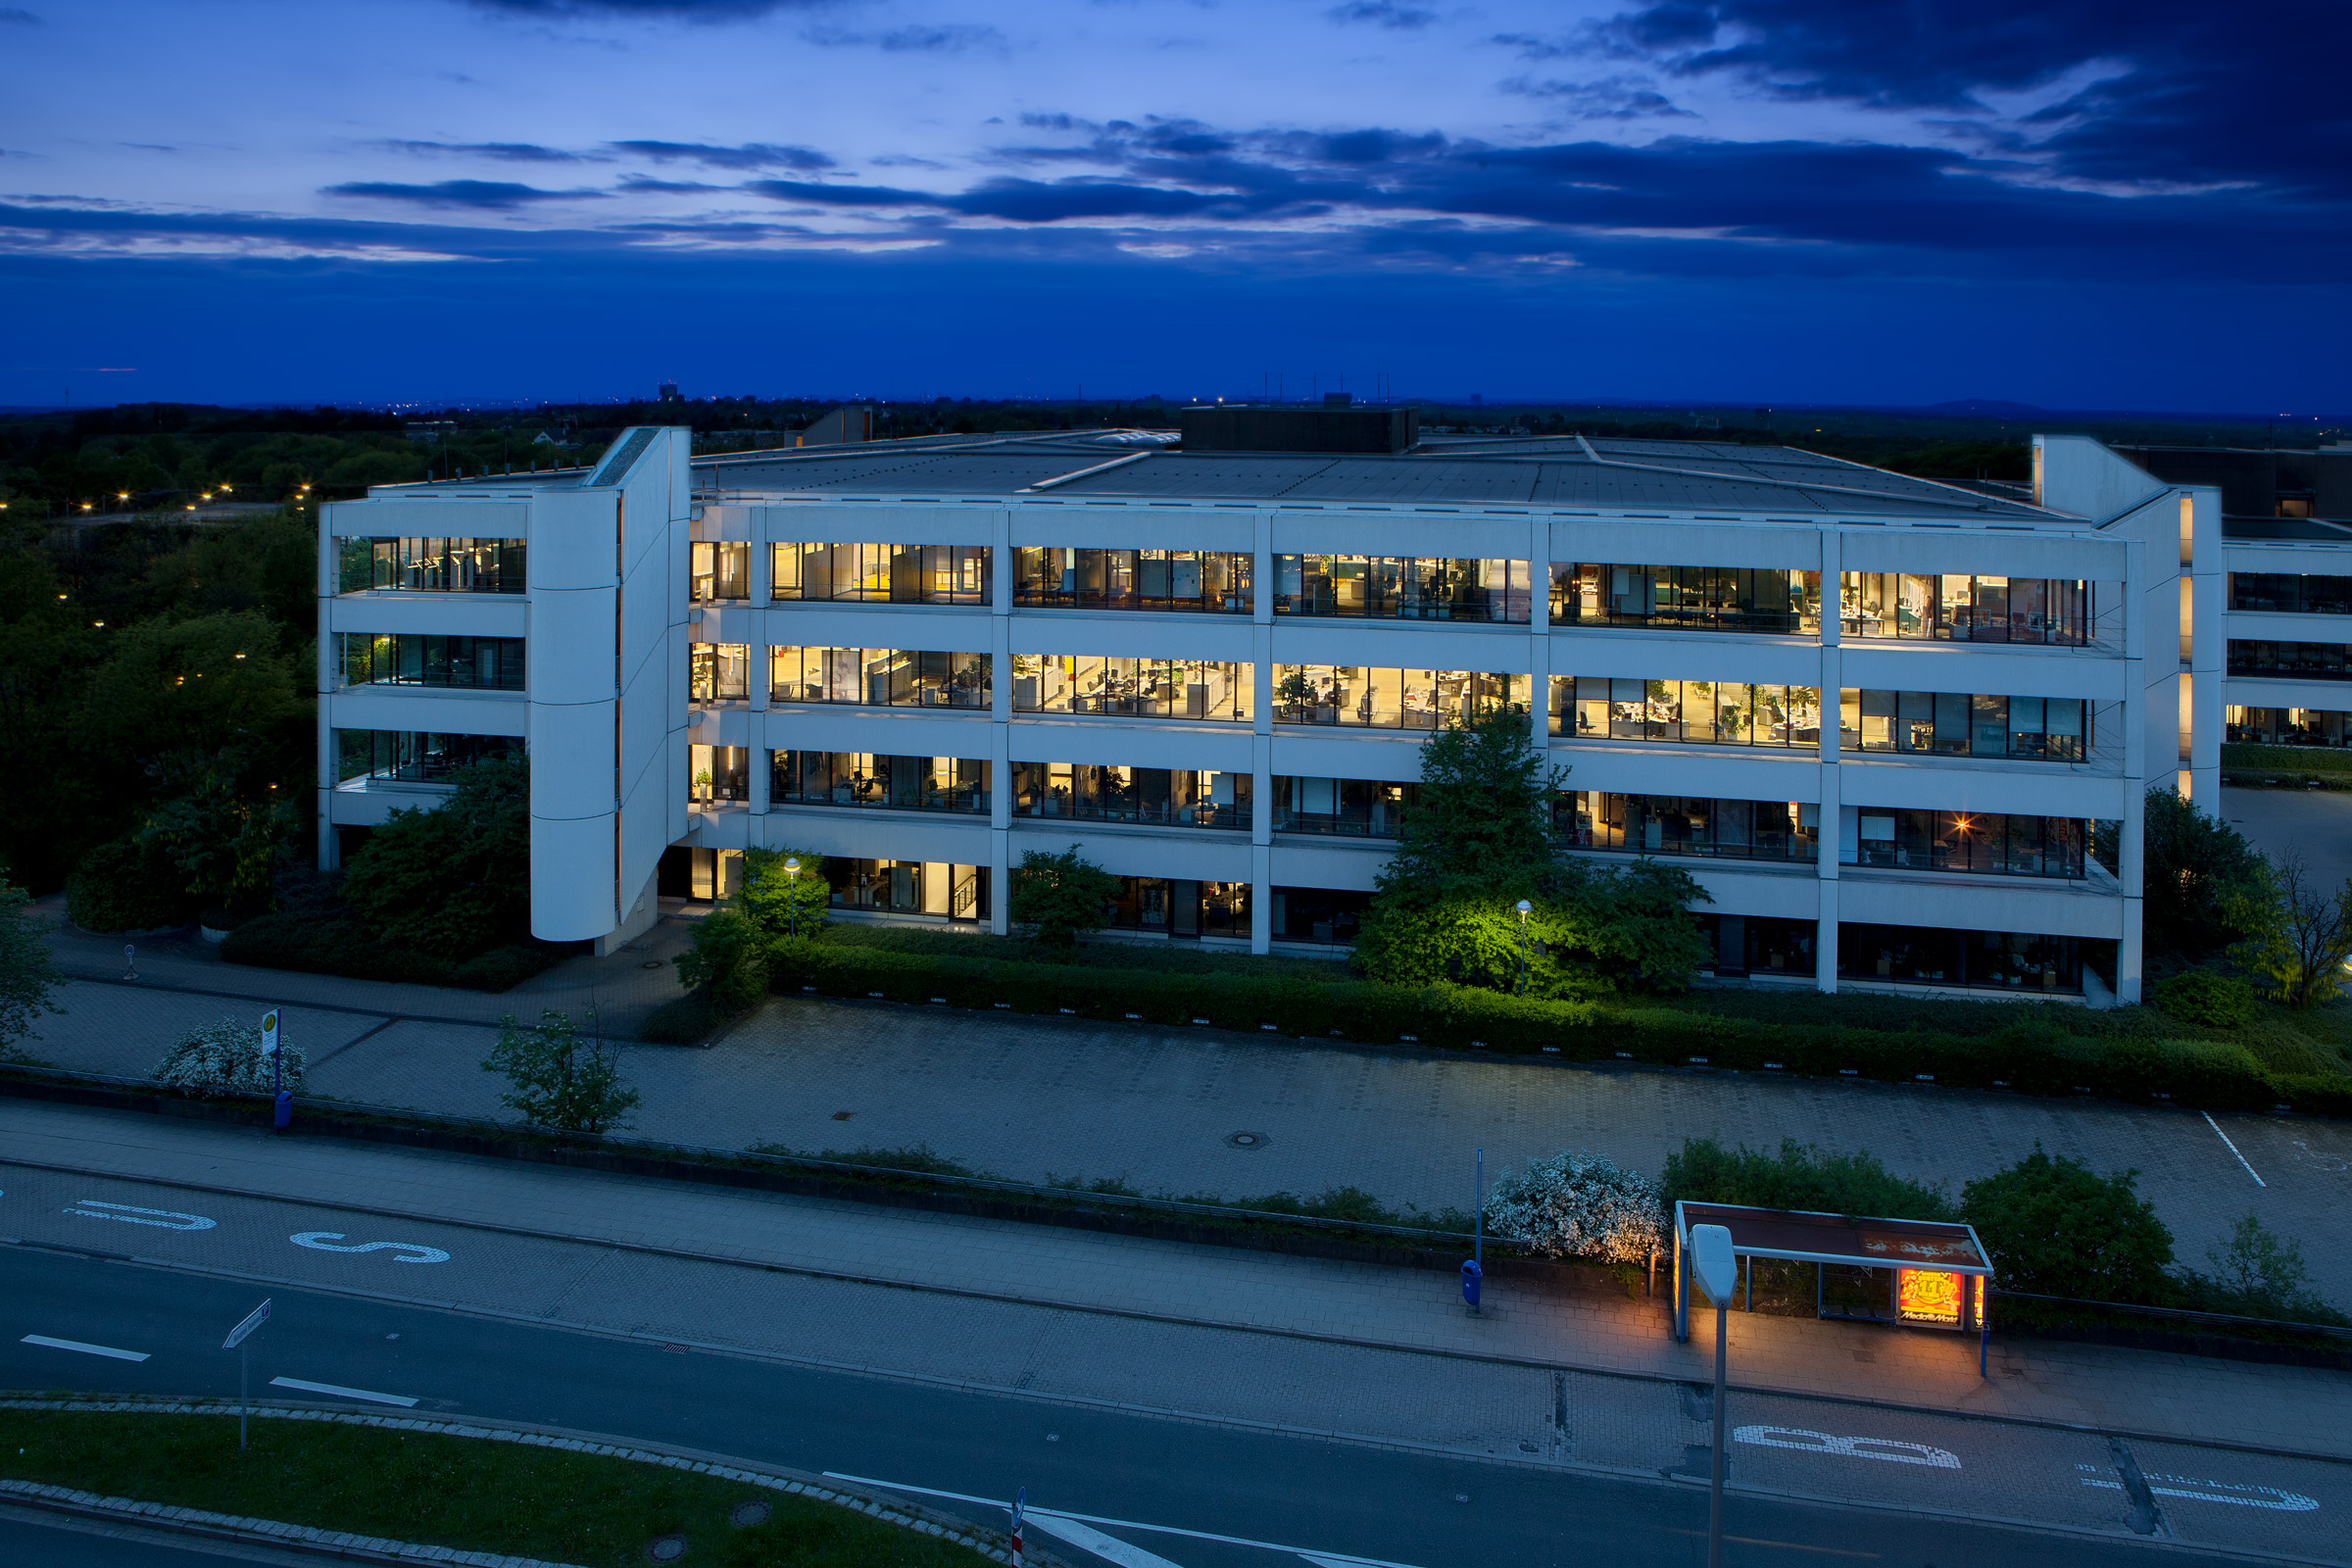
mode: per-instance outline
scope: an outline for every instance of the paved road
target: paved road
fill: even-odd
[[[2352,794],[2330,791],[2249,789],[2224,789],[2220,813],[2266,855],[2276,857],[2292,848],[2302,851],[2325,888],[2336,888],[2352,877]]]
[[[219,1336],[267,1293],[276,1313],[253,1346],[256,1386],[281,1377],[340,1389],[362,1406],[475,1413],[666,1442],[967,1497],[1001,1498],[1026,1484],[1034,1503],[1126,1523],[1103,1527],[1186,1568],[1266,1563],[1267,1550],[1130,1527],[1138,1523],[1430,1568],[1494,1563],[1691,1561],[1704,1496],[1670,1480],[1707,1441],[1706,1414],[1676,1382],[1606,1375],[1506,1357],[1471,1359],[919,1291],[341,1208],[10,1167],[0,1216],[25,1243],[0,1249],[0,1387],[233,1394],[237,1369]],[[1737,1535],[1902,1562],[2046,1562],[2051,1541],[1963,1521],[1984,1515],[2080,1533],[2062,1549],[2103,1563],[2132,1544],[2108,1442],[2083,1432],[1871,1406],[1844,1399],[1739,1394],[1734,1402]],[[2352,1466],[2175,1443],[2133,1442],[2176,1541],[2326,1559],[2342,1555]],[[1734,1561],[1784,1561],[1787,1547],[1757,1545]],[[1854,1341],[1857,1360],[1900,1340]]]

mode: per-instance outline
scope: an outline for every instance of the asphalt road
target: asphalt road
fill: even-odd
[[[250,1343],[255,1392],[384,1411],[405,1406],[271,1386],[277,1377],[416,1401],[419,1409],[471,1413],[720,1451],[784,1465],[927,1489],[933,1505],[1001,1521],[1002,1515],[954,1495],[999,1500],[1024,1485],[1034,1505],[1095,1517],[1103,1533],[1186,1568],[1254,1568],[1332,1555],[1424,1568],[1588,1563],[1692,1565],[1703,1561],[1707,1496],[1700,1487],[1408,1453],[995,1396],[332,1294],[249,1284],[27,1246],[0,1250],[0,1387],[233,1396],[239,1368],[220,1338],[267,1293],[273,1318]],[[2063,1536],[1869,1509],[1733,1495],[1727,1562],[1758,1565],[1829,1560],[1987,1568],[2067,1558],[2078,1568],[2144,1561],[2146,1546],[2127,1537]],[[103,1565],[125,1561],[107,1539],[0,1523],[0,1560]],[[136,1361],[24,1340],[27,1334],[147,1357]],[[2168,1561],[2241,1561],[2174,1547]]]

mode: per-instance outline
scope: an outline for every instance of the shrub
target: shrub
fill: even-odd
[[[822,871],[823,858],[812,852],[788,849],[755,847],[746,851],[743,882],[735,903],[762,939],[791,935],[812,937],[820,933],[829,915],[830,886]],[[784,867],[787,860],[796,860],[800,868],[797,875]]]
[[[2159,1300],[2170,1292],[2166,1269],[2173,1260],[2173,1238],[2147,1202],[2136,1197],[2134,1170],[2100,1178],[2078,1160],[2045,1154],[2037,1146],[2033,1154],[2001,1172],[1967,1184],[1962,1193],[1962,1217],[1974,1226],[1991,1256],[1999,1285],[2010,1290],[2084,1300],[2145,1303]]]
[[[1712,1138],[1688,1139],[1681,1150],[1669,1154],[1662,1184],[1665,1201],[1702,1201],[1869,1217],[1944,1220],[1955,1217],[1945,1190],[1888,1173],[1877,1157],[1867,1152],[1824,1154],[1814,1147],[1784,1138],[1777,1154],[1744,1148],[1727,1152]]]
[[[383,981],[461,987],[491,992],[505,991],[555,963],[560,956],[554,949],[533,945],[509,945],[456,962],[382,940],[356,918],[283,911],[256,917],[235,928],[219,947],[224,960],[241,964]]]
[[[2245,982],[2202,967],[2175,975],[2154,986],[2153,1001],[2163,1011],[2184,1022],[2219,1028],[2231,1028],[2252,1020],[2259,1007],[2259,999]]]
[[[638,1026],[635,1039],[646,1043],[698,1046],[708,1044],[713,1036],[734,1014],[712,1003],[710,997],[699,992],[672,999],[656,1006]]]
[[[2352,1079],[2336,1073],[2282,1075],[2272,1080],[2271,1087],[2278,1099],[2299,1112],[2313,1116],[2352,1117]]]
[[[1077,935],[1101,929],[1106,922],[1105,908],[1120,893],[1117,880],[1085,858],[1076,845],[1059,854],[1029,851],[1011,876],[1012,890],[1007,912],[1014,922],[1033,929],[1038,941],[1064,947],[1073,943]]]
[[[528,934],[529,836],[527,763],[517,760],[492,760],[458,770],[454,792],[431,810],[397,810],[351,859],[341,890],[354,911],[388,942],[457,962]]]
[[[2183,1269],[2180,1280],[2182,1304],[2194,1309],[2251,1317],[2352,1326],[2352,1322],[2314,1290],[2299,1242],[2277,1236],[2250,1212],[2233,1224],[2229,1242],[2206,1251],[2212,1274]]]
[[[195,913],[195,900],[183,890],[179,874],[160,846],[125,838],[100,845],[87,854],[66,884],[69,920],[85,930],[102,933],[150,930],[181,925]]]
[[[748,1009],[759,1002],[768,987],[768,961],[758,927],[740,909],[728,905],[712,911],[697,923],[687,950],[675,961],[681,983],[709,999],[712,1007],[728,1015]]]
[[[216,1023],[196,1026],[181,1036],[149,1075],[154,1081],[197,1095],[236,1093],[270,1094],[276,1088],[271,1057],[264,1052],[260,1026],[225,1017]],[[305,1056],[302,1049],[280,1035],[284,1088],[300,1094],[304,1088]]]
[[[512,1088],[500,1100],[531,1124],[576,1133],[601,1134],[623,1124],[621,1118],[641,1102],[639,1093],[621,1083],[616,1052],[600,1040],[583,1042],[570,1015],[556,1009],[543,1009],[538,1025],[520,1026],[512,1014],[502,1016],[500,1036],[480,1070],[506,1075]]]
[[[1642,1263],[1668,1245],[1659,1188],[1642,1174],[1622,1169],[1605,1157],[1570,1152],[1533,1162],[1500,1178],[1486,1201],[1487,1221],[1501,1235],[1527,1240],[1540,1253],[1554,1257],[1578,1257],[1612,1263]]]

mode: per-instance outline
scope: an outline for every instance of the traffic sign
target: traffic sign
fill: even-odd
[[[266,1299],[231,1330],[222,1345],[222,1349],[239,1348],[250,1335],[270,1319],[271,1307],[270,1299]]]

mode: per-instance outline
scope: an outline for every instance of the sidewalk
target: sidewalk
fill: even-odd
[[[1021,1303],[1418,1353],[1690,1382],[1711,1378],[1711,1346],[1672,1342],[1661,1302],[1491,1281],[1483,1316],[1463,1313],[1450,1275],[1191,1246],[331,1143],[126,1114],[0,1102],[10,1232],[35,1238],[48,1226],[79,1245],[124,1245],[122,1238],[95,1240],[41,1194],[75,1201],[88,1177],[126,1177],[281,1204],[294,1193],[305,1209],[363,1209],[421,1222],[627,1248],[651,1267],[660,1255],[887,1285],[983,1301]],[[2352,1458],[2352,1378],[2337,1373],[1996,1338],[1990,1382],[1979,1379],[1973,1338],[1733,1313],[1734,1382],[1747,1389],[1897,1404],[1971,1416],[2021,1418]],[[230,1200],[202,1200],[223,1225],[189,1242],[169,1232],[135,1238],[142,1252],[173,1246],[249,1250],[254,1272],[283,1273],[293,1264],[271,1219],[241,1225]],[[575,1286],[584,1272],[520,1240],[521,1252],[481,1263],[481,1288],[535,1313],[539,1278]],[[442,1232],[425,1242],[479,1255],[481,1241],[449,1243]],[[312,1251],[295,1259],[305,1266],[347,1266]],[[61,1182],[42,1169],[86,1173]]]

